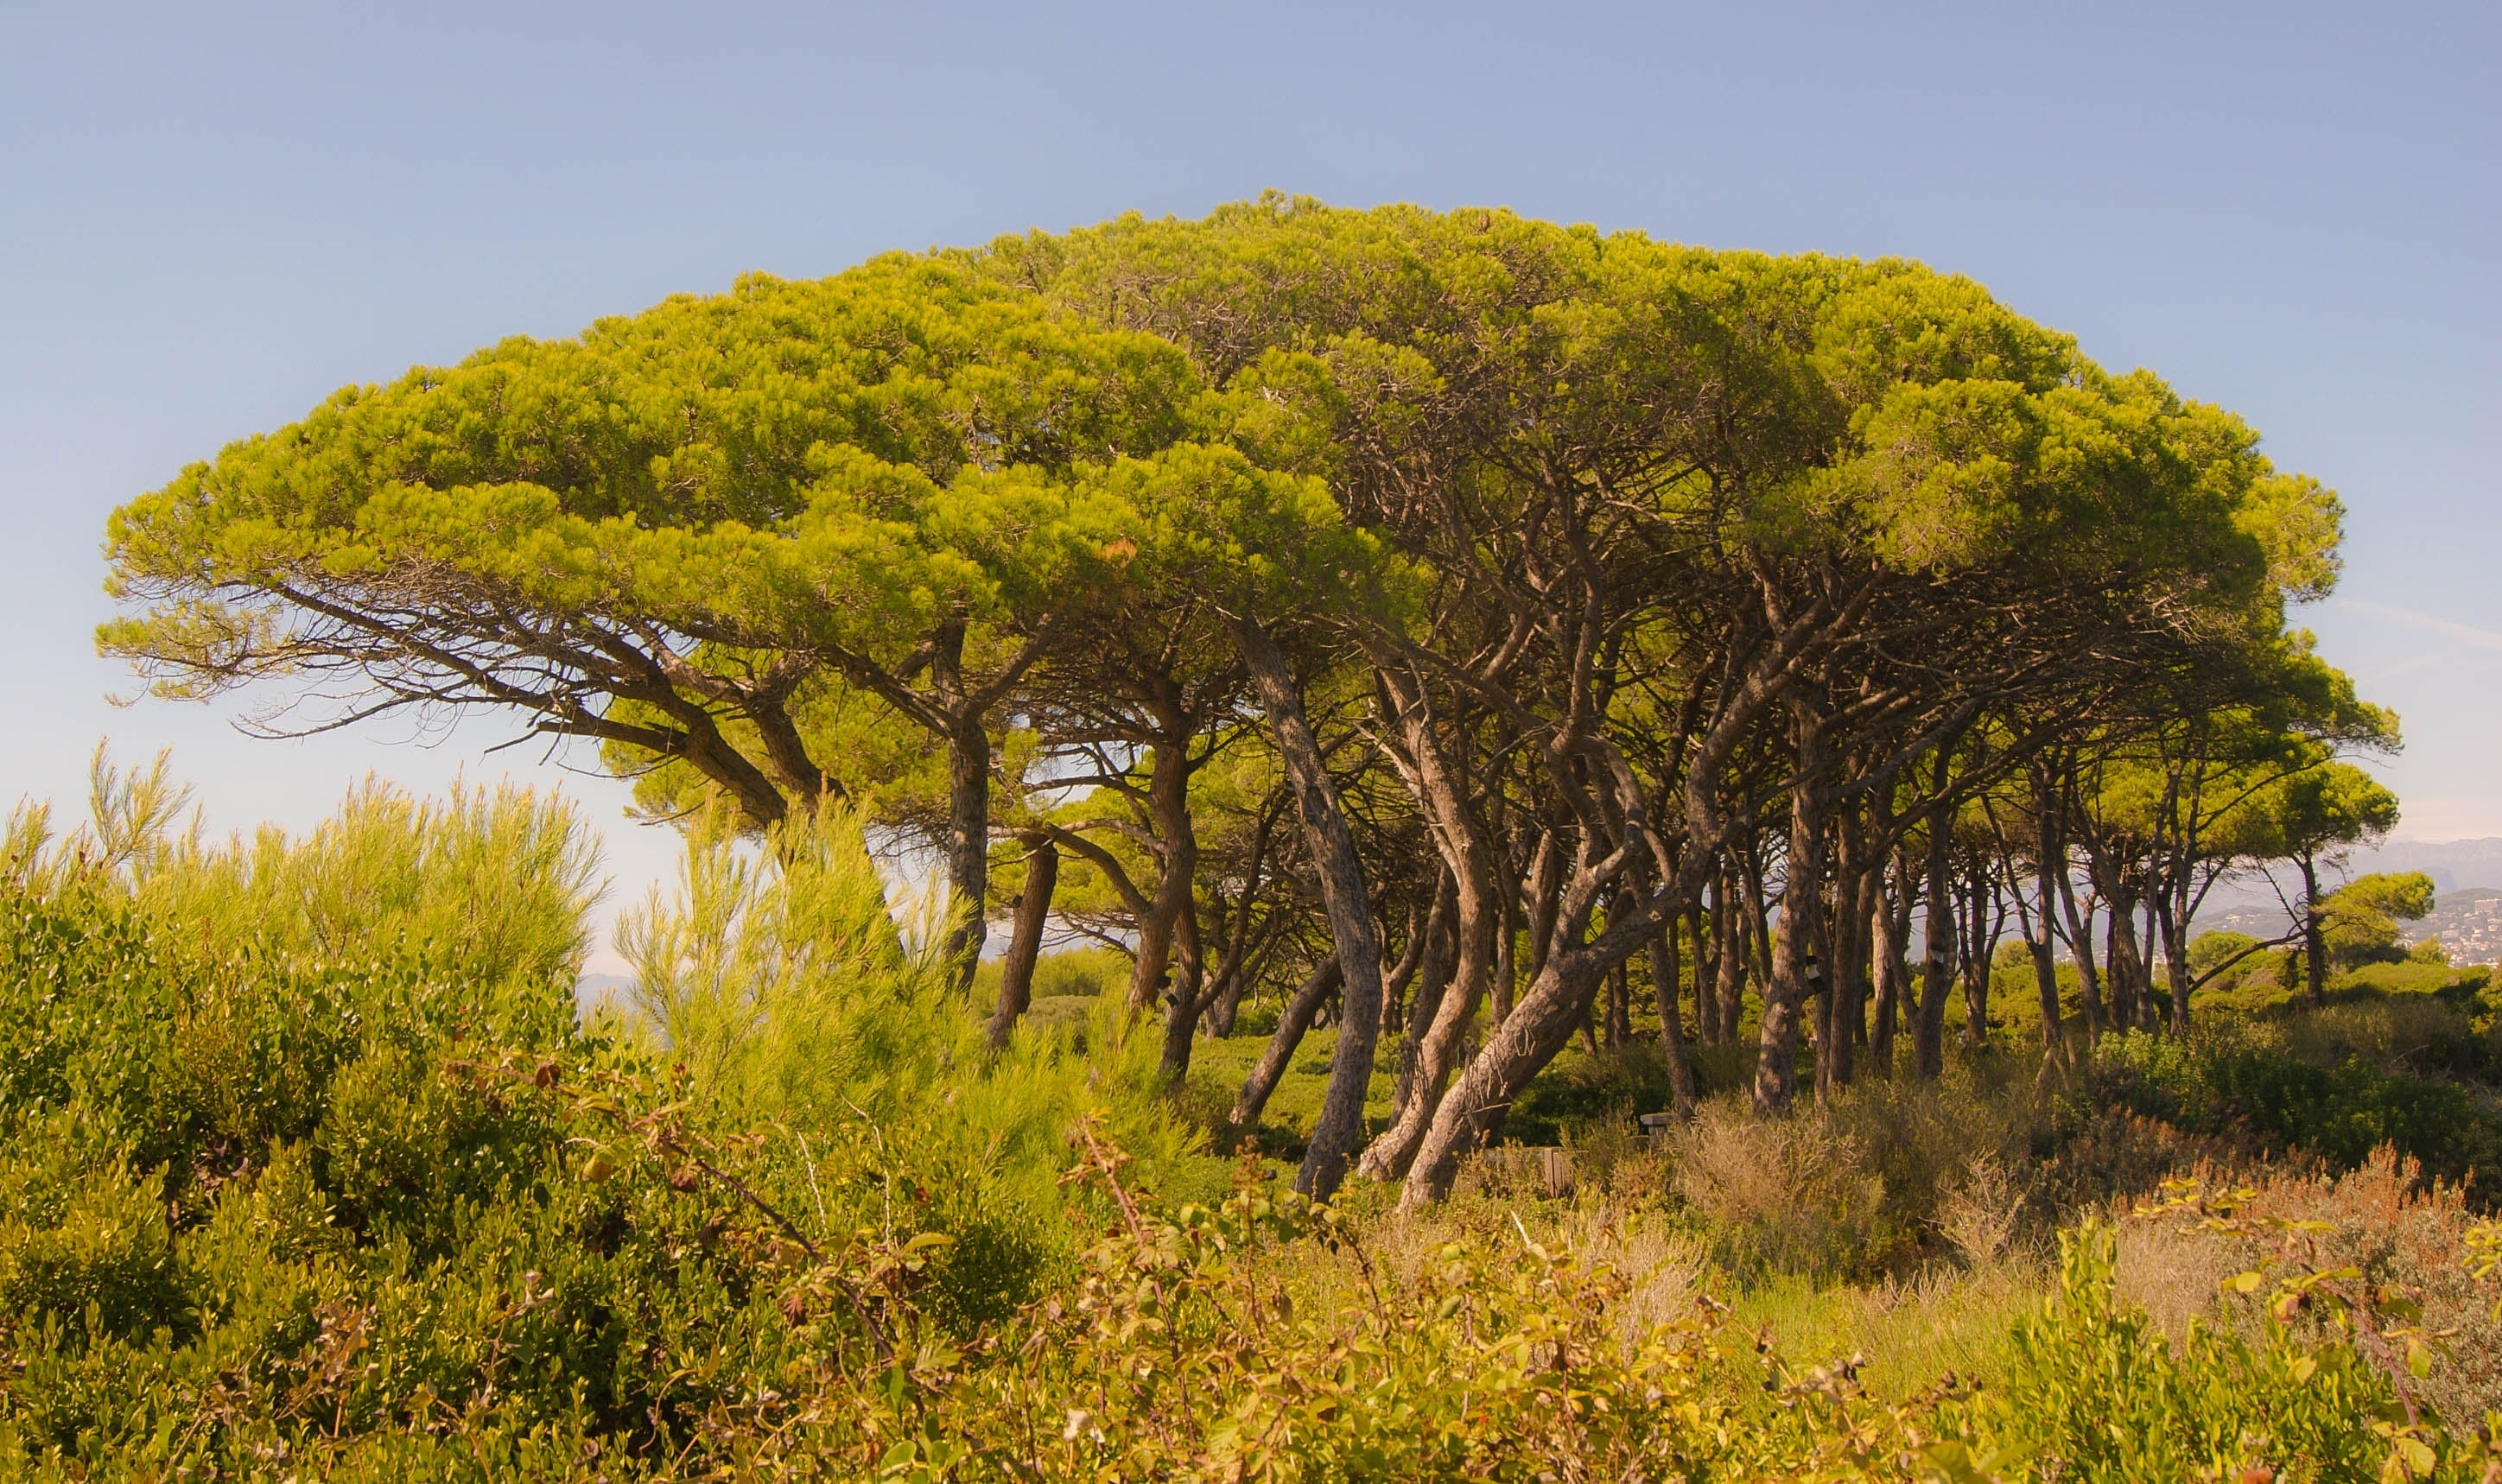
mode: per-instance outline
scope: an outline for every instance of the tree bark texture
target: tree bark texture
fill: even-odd
[[[1323,1200],[1334,1195],[1363,1136],[1363,1109],[1371,1072],[1383,991],[1378,940],[1358,857],[1336,790],[1330,778],[1283,652],[1256,621],[1244,616],[1233,622],[1236,642],[1285,764],[1320,884],[1342,980],[1341,1025],[1323,1105],[1296,1183],[1298,1191]]]
[[[987,1029],[988,1042],[994,1053],[1005,1047],[1015,1023],[1030,1006],[1031,984],[1057,883],[1059,856],[1056,846],[1046,838],[1034,843],[1028,858],[1026,882],[1018,899],[1009,948],[1002,961],[999,997]]]
[[[1934,1079],[1944,1072],[1944,1018],[1954,979],[1957,907],[1952,885],[1949,851],[1952,821],[1950,808],[1941,805],[1931,818],[1927,857],[1923,976],[1912,1027],[1914,1075],[1921,1079]],[[1947,762],[1942,755],[1937,767],[1941,794],[1947,777]]]
[[[1687,1052],[1680,1017],[1680,974],[1678,920],[1673,915],[1665,922],[1651,954],[1655,998],[1662,1028],[1661,1036],[1662,1055],[1670,1073],[1674,1111],[1681,1116],[1691,1116],[1697,1101],[1697,1089],[1691,1062]]]
[[[1238,1130],[1255,1128],[1268,1099],[1323,1003],[1340,987],[1340,973],[1335,956],[1323,960],[1303,980],[1286,1005],[1263,1054],[1239,1090],[1228,1121]]]

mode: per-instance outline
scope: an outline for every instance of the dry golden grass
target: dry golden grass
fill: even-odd
[[[2177,1342],[2192,1319],[2252,1328],[2262,1321],[2251,1301],[2225,1298],[2222,1284],[2236,1274],[2273,1263],[2317,1270],[2353,1266],[2363,1284],[2421,1305],[2421,1327],[2439,1339],[2434,1366],[2421,1385],[2422,1396],[2452,1425],[2470,1425],[2502,1404],[2502,1324],[2491,1286],[2478,1284],[2466,1265],[2465,1232],[2474,1220],[2456,1187],[2418,1184],[2415,1167],[2384,1147],[2356,1169],[2335,1177],[2276,1167],[2226,1175],[2210,1171],[2202,1183],[2213,1189],[2238,1184],[2253,1193],[2244,1214],[2269,1222],[2317,1224],[2317,1229],[2272,1238],[2224,1238],[2160,1221],[2124,1221],[2120,1226],[2115,1277],[2120,1298],[2147,1310]]]

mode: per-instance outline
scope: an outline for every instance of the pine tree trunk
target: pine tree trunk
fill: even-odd
[[[1691,1115],[1697,1099],[1693,1070],[1686,1050],[1680,1018],[1680,969],[1677,920],[1673,916],[1667,920],[1651,952],[1655,998],[1662,1025],[1662,1055],[1670,1074],[1674,1109],[1679,1115]],[[1698,990],[1702,984],[1698,970]]]
[[[2318,880],[2314,853],[2306,849],[2298,859],[2305,888],[2303,938],[2308,996],[2314,1006],[2323,1005],[2326,962]]]
[[[1296,1182],[1298,1190],[1320,1200],[1334,1196],[1364,1134],[1363,1107],[1370,1077],[1383,991],[1378,944],[1360,863],[1340,800],[1311,730],[1284,655],[1258,623],[1244,617],[1234,624],[1237,647],[1261,700],[1292,785],[1329,919],[1342,980],[1343,1020],[1321,1110]]]
[[[1312,1025],[1322,1004],[1339,988],[1340,978],[1336,959],[1327,958],[1309,973],[1290,998],[1261,1059],[1247,1076],[1231,1111],[1229,1123],[1238,1130],[1254,1128],[1298,1047]]]
[[[1944,1027],[1946,1003],[1953,983],[1957,911],[1948,853],[1952,816],[1943,805],[1931,819],[1927,867],[1923,975],[1912,1026],[1914,1074],[1925,1081],[1942,1075],[1944,1064]],[[1946,765],[1942,757],[1939,766],[1941,790],[1945,780]]]
[[[1796,1053],[1815,961],[1815,946],[1821,934],[1822,883],[1827,850],[1823,801],[1808,780],[1819,776],[1826,757],[1818,723],[1802,711],[1796,721],[1797,783],[1792,786],[1782,933],[1774,948],[1774,959],[1764,994],[1752,1108],[1759,1119],[1787,1109],[1797,1091]],[[1818,995],[1818,1007],[1829,1018],[1831,995]]]
[[[947,853],[949,875],[949,927],[945,951],[960,987],[970,983],[986,937],[987,883],[989,832],[990,748],[986,730],[978,716],[962,720],[948,739],[949,768],[949,828]]]
[[[1017,1020],[1030,1007],[1031,983],[1056,887],[1059,863],[1058,850],[1048,839],[1035,843],[1028,859],[1026,882],[1018,899],[1009,949],[1002,961],[998,1000],[987,1029],[988,1042],[994,1053],[1005,1047]]]
[[[1878,1075],[1891,1079],[1893,1069],[1894,1048],[1903,989],[1905,940],[1896,924],[1908,922],[1909,881],[1905,881],[1890,895],[1886,888],[1888,872],[1880,861],[1876,877],[1876,906],[1871,919],[1872,952],[1875,981],[1874,1024],[1869,1044],[1871,1061]],[[1896,896],[1907,904],[1898,916]]]

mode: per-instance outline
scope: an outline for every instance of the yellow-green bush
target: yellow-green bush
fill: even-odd
[[[1944,1084],[1870,1082],[1777,1124],[1716,1101],[1665,1151],[1631,1151],[1581,1125],[1583,1151],[1614,1162],[1578,1205],[1481,1193],[1428,1224],[1312,1211],[1248,1165],[1228,1201],[1225,1168],[1192,1152],[1112,995],[1086,996],[1085,1053],[1065,1031],[1031,1026],[998,1056],[982,1043],[983,1010],[894,926],[859,838],[838,816],[798,822],[761,841],[699,838],[683,894],[638,919],[644,1020],[585,1030],[569,1013],[584,875],[562,812],[517,794],[426,810],[369,793],[304,842],[147,841],[143,798],[96,833],[119,843],[85,862],[36,854],[0,901],[0,1472],[53,1477],[1112,1479],[2162,1477],[2229,1465],[2341,1478],[2399,1458],[2465,1478],[2484,1462],[2456,1417],[2391,1424],[2398,1384],[2350,1331],[2210,1327],[2164,1350],[2091,1248],[2074,1249],[2059,1299],[2004,1341],[1987,1389],[1861,1391],[1854,1367],[1738,1343],[1715,1298],[1738,1273],[1994,1272],[1997,1315],[2043,1280],[2015,1228],[2049,1214],[2029,1158],[2062,1116],[2012,1057],[1968,1054]],[[2457,1311],[2484,1292],[2442,1255],[2375,1268]],[[387,867],[502,883],[405,882],[362,904],[305,883]],[[1628,1055],[1559,1091],[1550,1107],[1602,1099],[1643,1059]],[[2466,1381],[2418,1389],[2455,1411],[2481,1393]],[[2113,1417],[2145,1434],[2123,1449],[2093,1431]],[[2434,1045],[2392,1020],[2389,1043]]]
[[[71,1345],[92,1336],[143,1336],[158,1329],[186,1331],[192,1318],[157,1174],[131,1168],[121,1152],[80,1137],[63,1113],[17,1130],[0,1163],[0,1306],[23,1324],[55,1331]]]

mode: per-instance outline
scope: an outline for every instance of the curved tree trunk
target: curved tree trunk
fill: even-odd
[[[1376,656],[1375,677],[1395,707],[1412,792],[1423,812],[1452,889],[1453,967],[1451,981],[1428,1014],[1410,1014],[1412,1048],[1407,1054],[1392,1127],[1366,1149],[1358,1167],[1367,1178],[1393,1178],[1402,1173],[1442,1095],[1463,1036],[1493,977],[1502,911],[1492,852],[1470,809],[1470,790],[1464,776],[1445,754],[1422,682],[1391,654]]]
[[[1028,861],[1026,882],[1018,899],[1009,949],[1002,961],[999,995],[987,1029],[988,1042],[994,1053],[1005,1047],[1016,1021],[1030,1007],[1031,983],[1056,887],[1060,856],[1055,845],[1046,838],[1033,844]]]
[[[2100,970],[2094,959],[2090,911],[2079,910],[2066,857],[2063,853],[2055,865],[2055,884],[2073,956],[2079,977],[2084,1028],[2088,1046],[2096,1044],[2106,1027],[2107,1019]]]
[[[1136,923],[1138,936],[1127,1004],[1133,1018],[1163,1001],[1171,991],[1170,968],[1181,918],[1191,908],[1197,864],[1195,833],[1188,807],[1188,778],[1187,739],[1159,743],[1151,748],[1147,807],[1161,847],[1160,875],[1145,915]]]
[[[1789,1107],[1797,1092],[1796,1049],[1820,924],[1823,870],[1826,847],[1822,801],[1813,783],[1824,758],[1818,724],[1802,715],[1797,752],[1799,782],[1792,786],[1786,883],[1782,902],[1783,926],[1765,991],[1752,1102],[1756,1117],[1769,1117]]]
[[[1482,983],[1484,975],[1469,964],[1472,951],[1479,965],[1490,960],[1490,940],[1471,949],[1468,925],[1464,918],[1453,926],[1460,942],[1455,974],[1439,995],[1433,1017],[1423,1029],[1403,1094],[1396,1104],[1395,1122],[1364,1153],[1358,1172],[1371,1179],[1394,1179],[1403,1174],[1439,1103],[1467,1026],[1472,1018],[1479,996],[1470,980]],[[1479,920],[1476,935],[1491,940],[1490,923]]]
[[[1646,911],[1628,916],[1591,943],[1549,954],[1545,965],[1521,997],[1511,1017],[1491,1035],[1439,1104],[1408,1168],[1401,1197],[1402,1209],[1411,1209],[1439,1200],[1448,1194],[1462,1156],[1478,1145],[1529,1081],[1569,1042],[1606,971],[1658,929],[1658,916]]]
[[[1205,962],[1196,911],[1187,909],[1180,917],[1175,932],[1176,969],[1166,1001],[1166,1015],[1159,1071],[1159,1083],[1168,1090],[1177,1089],[1186,1076],[1199,1024],[1214,995],[1205,982]]]
[[[1335,1193],[1363,1135],[1363,1107],[1370,1077],[1383,991],[1378,943],[1360,864],[1336,790],[1330,778],[1285,658],[1273,639],[1250,618],[1233,621],[1237,647],[1260,697],[1293,787],[1311,858],[1317,871],[1342,978],[1342,1022],[1321,1112],[1296,1183],[1299,1191],[1322,1200]]]
[[[1681,1116],[1691,1116],[1697,1101],[1697,1089],[1680,1021],[1680,970],[1677,919],[1673,915],[1665,921],[1652,952],[1654,993],[1662,1026],[1662,1055],[1670,1073],[1674,1111]]]
[[[1426,956],[1439,928],[1434,920],[1431,909],[1421,916],[1411,908],[1406,936],[1400,958],[1385,974],[1385,999],[1404,995],[1424,964]]]
[[[1309,973],[1290,998],[1259,1062],[1250,1071],[1233,1106],[1228,1120],[1234,1128],[1246,1130],[1256,1126],[1271,1094],[1322,1005],[1339,987],[1340,979],[1336,959],[1327,958]]]
[[[1458,954],[1449,905],[1447,876],[1430,917],[1420,963],[1412,979],[1414,987],[1400,1032],[1393,1107],[1404,1106],[1411,1096],[1425,1037],[1452,985]]]
[[[1555,922],[1564,868],[1564,853],[1557,835],[1551,829],[1539,831],[1538,846],[1527,880],[1524,918],[1530,954],[1527,975],[1534,982],[1542,972]]]

